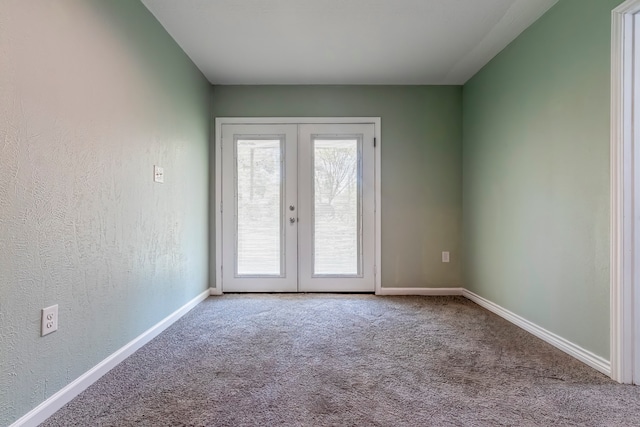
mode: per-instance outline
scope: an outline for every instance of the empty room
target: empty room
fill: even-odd
[[[289,426],[347,426],[640,425],[640,277],[635,266],[640,264],[640,191],[635,126],[640,120],[640,0],[0,0],[0,426]]]

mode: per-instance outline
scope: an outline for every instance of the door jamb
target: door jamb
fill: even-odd
[[[374,124],[374,135],[376,145],[374,151],[375,209],[374,213],[375,217],[375,257],[374,261],[375,277],[375,295],[379,294],[381,290],[381,165],[381,117],[277,117],[273,118],[265,117],[256,118],[228,117],[215,117],[215,170],[214,174],[215,180],[215,208],[213,213],[215,218],[215,262],[214,266],[215,272],[215,286],[210,293],[217,295],[222,294],[222,224],[222,128],[223,124],[313,124]]]
[[[610,243],[611,374],[613,380],[623,383],[639,383],[640,373],[635,359],[640,357],[635,325],[640,315],[640,269],[633,268],[640,256],[640,235],[635,232],[634,227],[637,205],[640,200],[640,186],[633,183],[640,178],[640,167],[636,170],[636,165],[640,165],[634,158],[634,144],[638,114],[634,112],[636,102],[634,95],[640,84],[639,70],[634,70],[637,46],[634,46],[635,33],[634,28],[634,17],[640,13],[640,0],[627,0],[612,11],[611,70],[611,97],[610,182],[611,186]]]

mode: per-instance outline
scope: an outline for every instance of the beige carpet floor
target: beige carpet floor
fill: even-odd
[[[616,384],[607,377],[462,297],[377,297],[370,295],[340,295],[302,294],[286,295],[254,294],[210,297],[52,416],[43,426],[552,426],[640,426],[640,388]]]

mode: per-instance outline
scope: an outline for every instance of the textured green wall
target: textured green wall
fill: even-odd
[[[461,178],[461,87],[453,86],[215,86],[213,90],[213,113],[215,117],[380,116],[382,121],[382,186],[381,190],[382,222],[382,286],[387,287],[460,287]],[[451,251],[451,263],[441,263],[441,251]]]
[[[463,88],[463,135],[464,285],[484,297],[604,358],[609,358],[609,158],[610,12],[621,0],[561,0],[469,81]]]
[[[0,239],[0,425],[8,425],[200,293],[208,289],[207,225],[210,85],[140,1],[125,0],[1,0],[0,5]],[[59,303],[59,331],[40,338],[40,308]],[[165,184],[152,183],[154,163],[165,167]]]

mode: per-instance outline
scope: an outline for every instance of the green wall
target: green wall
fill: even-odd
[[[0,425],[9,424],[208,287],[208,247],[217,236],[207,239],[209,184],[215,174],[208,161],[211,109],[215,117],[322,116],[380,116],[382,120],[382,282],[385,287],[464,287],[607,359],[609,355],[609,92],[610,12],[621,0],[562,0],[463,86],[253,86],[211,86],[141,3],[128,0],[44,1],[5,0],[0,3],[0,58],[9,66],[0,68]],[[40,309],[53,304],[60,305],[60,331],[39,337]],[[166,184],[153,184],[151,174],[153,164],[165,166]],[[440,263],[440,251],[451,251],[450,264]]]
[[[0,1],[0,254],[0,425],[8,425],[187,302],[208,289],[208,149],[210,133],[210,85],[140,1],[123,0],[4,0]],[[40,338],[40,309],[55,304],[59,305],[59,331]],[[152,183],[154,163],[165,167],[165,184]]]
[[[463,88],[463,137],[464,283],[467,288],[548,330],[604,358],[609,358],[609,156],[610,32],[611,11],[621,0],[561,0],[469,81]]]
[[[213,115],[217,117],[380,116],[382,124],[382,186],[381,190],[382,224],[382,286],[387,287],[456,287],[461,285],[460,241],[461,223],[461,87],[457,86],[214,86],[212,100]],[[447,264],[441,262],[441,251],[451,251],[451,262]]]

